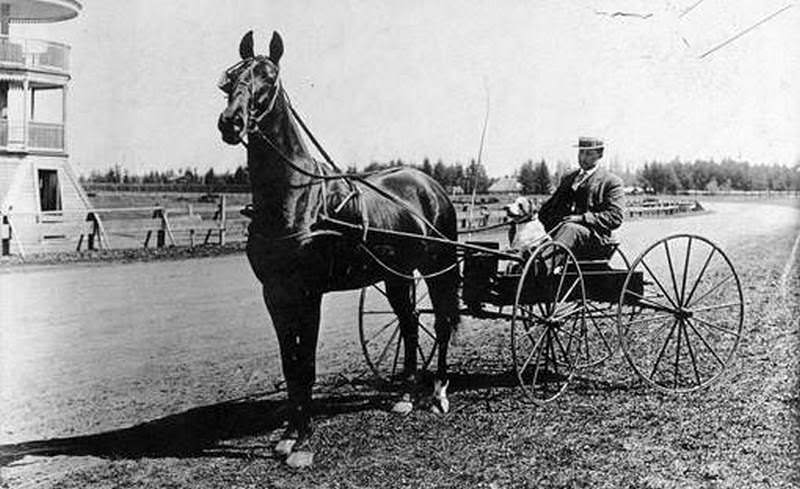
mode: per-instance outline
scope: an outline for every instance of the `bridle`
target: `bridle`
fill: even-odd
[[[239,138],[244,147],[249,147],[250,134],[256,132],[263,139],[268,139],[261,129],[260,125],[264,118],[270,114],[274,109],[279,95],[282,91],[282,86],[279,74],[279,68],[275,65],[276,75],[267,106],[257,114],[266,94],[256,100],[255,73],[255,62],[258,58],[249,58],[241,61],[225,71],[218,85],[224,91],[233,93],[243,85],[247,91],[247,105],[244,111],[242,129],[239,134]],[[241,67],[248,63],[249,81],[241,81]],[[237,75],[236,85],[230,89],[226,88],[234,75]]]

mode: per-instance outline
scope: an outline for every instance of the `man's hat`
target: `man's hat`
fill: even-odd
[[[604,149],[604,142],[598,138],[588,137],[580,137],[578,144],[573,146],[579,148],[579,150],[587,150]]]

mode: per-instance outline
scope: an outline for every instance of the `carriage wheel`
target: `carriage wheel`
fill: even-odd
[[[583,278],[576,259],[569,249],[557,242],[549,242],[537,248],[527,262],[522,272],[517,289],[511,323],[512,353],[516,375],[527,396],[536,403],[545,403],[556,399],[566,388],[573,375],[585,341],[585,292]]]
[[[732,264],[720,248],[705,238],[693,235],[681,234],[665,238],[652,245],[635,260],[627,277],[620,298],[619,305],[634,304],[640,306],[639,313],[634,318],[621,313],[618,317],[618,331],[625,356],[632,367],[644,380],[662,390],[673,392],[690,392],[707,386],[719,377],[731,361],[741,337],[744,314],[744,301],[740,282]]]
[[[359,305],[359,337],[363,353],[367,363],[375,377],[386,382],[398,381],[402,373],[404,358],[404,347],[397,317],[388,301],[385,284],[381,282],[361,289]],[[417,354],[418,368],[422,370],[427,369],[437,349],[433,310],[426,284],[420,276],[413,281],[413,286],[410,291],[415,317],[418,323],[418,341]]]
[[[577,368],[581,369],[598,366],[614,356],[619,348],[619,342],[617,331],[618,304],[592,300],[590,293],[586,303],[586,338],[581,356],[578,360]],[[630,262],[625,254],[617,247],[608,262],[611,269],[629,271],[630,267]],[[624,315],[634,315],[636,306],[626,305]]]

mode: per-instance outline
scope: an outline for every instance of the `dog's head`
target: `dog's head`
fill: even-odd
[[[505,208],[506,214],[511,218],[517,219],[531,216],[533,209],[533,203],[527,198],[523,197],[519,197],[511,203],[506,205]]]

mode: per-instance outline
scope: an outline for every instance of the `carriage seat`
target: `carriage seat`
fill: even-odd
[[[606,271],[611,269],[610,260],[618,248],[620,243],[616,238],[612,237],[606,242],[591,249],[581,253],[576,256],[580,266],[585,272],[592,271]]]

